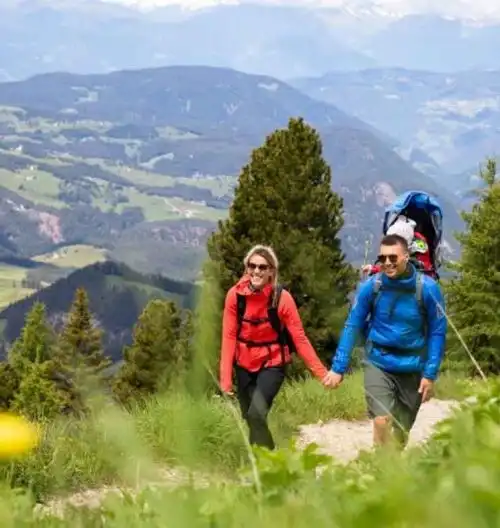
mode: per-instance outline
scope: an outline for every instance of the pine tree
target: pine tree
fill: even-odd
[[[88,410],[89,398],[98,395],[102,379],[103,371],[112,363],[104,354],[102,342],[102,332],[93,322],[86,291],[82,288],[78,288],[75,293],[74,299],[65,324],[59,337],[56,357],[57,365],[57,381],[59,389],[64,392],[73,412],[79,414]]]
[[[485,170],[481,170],[480,175],[486,187],[480,191],[480,199],[473,207],[471,212],[461,214],[467,226],[465,232],[456,235],[462,246],[462,253],[460,261],[456,267],[458,275],[447,287],[448,313],[465,343],[484,371],[499,374],[500,368],[500,294],[500,187],[496,171],[496,162],[488,159]],[[458,338],[452,333],[449,340],[450,344],[448,358],[459,363],[467,362],[474,368]]]
[[[20,385],[20,379],[17,372],[8,361],[2,361],[0,364],[0,411],[5,411],[9,410]]]
[[[352,268],[346,263],[338,233],[343,225],[343,201],[331,188],[331,169],[322,157],[322,145],[318,133],[300,118],[290,120],[287,128],[276,131],[268,137],[263,145],[253,151],[250,162],[242,170],[228,220],[219,223],[218,230],[208,242],[208,252],[217,276],[207,280],[217,280],[221,291],[227,291],[243,273],[242,259],[252,245],[259,243],[272,245],[280,261],[281,281],[294,297],[299,307],[306,331],[320,354],[329,358],[334,351],[335,333],[344,317],[348,294],[352,288],[354,277]]]
[[[60,338],[61,351],[64,358],[65,363],[72,366],[73,368],[82,367],[89,373],[99,373],[110,365],[110,360],[104,354],[102,342],[102,331],[94,325],[89,306],[89,300],[86,291],[82,288],[77,288],[75,295],[69,314],[68,319],[62,331]]]
[[[21,376],[32,363],[41,363],[53,359],[53,347],[55,343],[55,335],[52,329],[48,324],[46,320],[46,316],[45,307],[42,303],[36,302],[26,316],[25,323],[20,336],[14,343],[8,355],[10,364]]]
[[[164,300],[152,300],[147,305],[140,316],[134,330],[133,344],[124,351],[124,362],[118,373],[113,386],[113,390],[118,399],[124,403],[131,399],[148,395],[166,387],[179,373],[182,361],[182,344],[180,340],[182,329],[182,321],[179,311],[173,302]]]
[[[67,408],[68,400],[65,394],[57,388],[52,379],[53,371],[52,365],[48,362],[39,363],[34,362],[26,371],[17,389],[11,405],[12,410],[17,411],[31,419],[39,422],[51,420],[57,417]]]
[[[60,414],[66,408],[67,402],[65,395],[59,390],[55,381],[57,372],[57,363],[54,359],[54,347],[56,340],[54,332],[46,320],[44,304],[35,303],[26,318],[26,322],[20,336],[15,342],[8,355],[9,363],[16,377],[14,394],[11,401],[11,407],[21,413],[38,420],[48,420]]]

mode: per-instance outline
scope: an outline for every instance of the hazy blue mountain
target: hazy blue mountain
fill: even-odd
[[[477,166],[486,156],[496,154],[500,143],[500,71],[477,71],[449,74],[395,68],[366,70],[358,72],[333,72],[321,77],[301,79],[293,82],[295,86],[317,99],[332,103],[396,138],[401,142],[400,153],[416,166],[430,174],[439,175],[441,170],[450,174],[460,173],[472,166]]]
[[[0,8],[0,80],[19,79],[38,73],[61,71],[85,73],[175,65],[203,65],[232,68],[247,72],[271,75],[282,79],[323,74],[335,70],[354,70],[384,66],[450,71],[473,68],[500,68],[500,59],[497,50],[500,39],[500,26],[471,26],[460,20],[447,20],[435,15],[402,16],[373,8],[348,5],[344,8],[321,8],[245,3],[238,5],[221,5],[192,11],[173,6],[142,12],[121,6],[92,0],[80,1],[27,0],[20,2],[3,2]]]
[[[411,15],[396,21],[366,40],[363,46],[364,51],[376,60],[380,66],[448,72],[463,71],[473,69],[500,69],[500,56],[497,51],[500,41],[500,25],[486,26],[472,26],[461,20],[446,19],[436,15]]]
[[[224,6],[183,14],[173,9],[162,8],[151,14],[139,14],[135,11],[94,3],[90,7],[79,4],[60,5],[53,7],[37,2],[29,2],[14,9],[0,8],[0,78],[9,79],[22,78],[38,73],[57,71],[71,71],[77,73],[108,72],[113,70],[183,64],[228,67],[248,72],[266,74],[280,77],[318,74],[333,68],[346,69],[372,66],[374,61],[346,45],[335,36],[334,28],[314,10],[294,7],[279,7],[258,5]]]

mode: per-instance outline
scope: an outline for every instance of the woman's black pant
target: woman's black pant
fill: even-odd
[[[276,367],[264,368],[257,372],[250,372],[236,365],[237,395],[243,417],[247,423],[250,431],[249,440],[251,445],[257,445],[266,447],[270,449],[274,449],[275,445],[267,423],[267,417],[275,397],[279,391],[283,383],[285,376],[285,371],[284,367]]]

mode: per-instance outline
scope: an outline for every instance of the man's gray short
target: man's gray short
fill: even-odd
[[[381,370],[366,360],[364,368],[364,378],[365,394],[369,415],[372,419],[379,416],[392,416],[395,429],[403,428],[404,432],[409,432],[414,423],[421,405],[421,396],[418,391],[422,375],[418,373],[393,373]]]

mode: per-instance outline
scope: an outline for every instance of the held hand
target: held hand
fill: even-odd
[[[422,378],[419,388],[418,392],[422,395],[422,403],[424,403],[430,400],[433,394],[434,382],[431,380],[424,378]]]
[[[342,383],[343,379],[343,375],[341,374],[336,373],[332,371],[329,371],[325,377],[323,378],[322,382],[324,386],[330,388],[335,389]]]
[[[219,386],[221,392],[223,396],[232,398],[234,396],[234,392],[232,387],[222,387],[222,385],[220,383]]]
[[[365,274],[371,272],[372,268],[372,265],[368,264],[367,265],[363,265],[361,269],[362,273]]]

